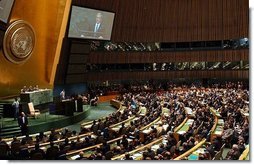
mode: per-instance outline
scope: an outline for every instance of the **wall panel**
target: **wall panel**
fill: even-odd
[[[193,51],[171,52],[91,52],[89,55],[90,63],[100,64],[101,63],[117,64],[118,63],[151,63],[155,62],[159,63],[168,62],[179,62],[194,61],[192,62],[199,61],[239,61],[241,60],[248,61],[249,57],[249,50],[247,49],[243,49],[239,50],[221,50],[199,51]]]
[[[138,80],[159,79],[166,79],[185,78],[196,78],[200,79],[205,78],[212,78],[233,79],[247,79],[249,78],[248,71],[246,70],[235,71],[233,70],[226,70],[222,71],[216,70],[217,71],[213,70],[214,71],[171,71],[165,72],[167,71],[149,72],[118,72],[90,73],[85,74],[85,78],[88,82],[91,81],[121,80]]]
[[[102,9],[112,11],[116,13],[115,21],[112,36],[112,41],[131,41],[156,42],[160,41],[167,42],[213,40],[233,39],[241,37],[248,37],[249,17],[249,0],[137,0],[77,0],[73,0],[73,4],[99,9]]]

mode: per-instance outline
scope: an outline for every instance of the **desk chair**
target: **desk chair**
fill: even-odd
[[[38,109],[34,109],[34,106],[32,102],[30,102],[29,104],[28,102],[29,111],[29,115],[28,116],[36,118],[36,117],[40,115],[40,111]]]

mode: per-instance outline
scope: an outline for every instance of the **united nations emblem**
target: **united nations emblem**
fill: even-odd
[[[33,29],[31,25],[28,23],[22,20],[18,20],[14,22],[8,27],[8,28],[5,33],[3,45],[5,57],[10,61],[16,64],[20,64],[23,63],[29,59],[32,53],[35,46],[35,34]]]

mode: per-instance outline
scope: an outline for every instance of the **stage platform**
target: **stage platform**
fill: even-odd
[[[35,133],[48,131],[53,128],[61,128],[66,127],[73,124],[85,121],[89,121],[97,119],[107,114],[106,111],[111,111],[109,112],[116,110],[109,103],[111,99],[115,99],[117,95],[113,94],[113,95],[106,96],[102,96],[99,98],[99,102],[98,106],[94,107],[89,105],[83,105],[83,112],[74,112],[74,115],[72,116],[59,115],[49,114],[49,104],[42,105],[34,107],[40,109],[41,114],[40,117],[35,119],[31,117],[28,118],[29,125],[29,134],[33,134]],[[13,117],[4,117],[3,112],[3,108],[4,104],[9,104],[11,105],[14,100],[13,96],[12,98],[1,99],[0,102],[0,137],[11,137],[21,135],[21,133],[20,129],[18,125],[18,120],[14,121]],[[90,113],[91,111],[97,113]],[[92,114],[91,116],[89,115]]]
[[[48,111],[43,113],[39,116],[39,118],[34,119],[36,118],[29,117],[28,120],[29,126],[28,124],[29,130],[29,134],[33,134],[35,133],[47,131],[51,129],[52,128],[61,128],[81,121],[85,119],[89,114],[92,107],[88,105],[83,105],[83,112],[74,112],[74,115],[72,116],[57,115],[49,114],[49,112]],[[3,137],[11,137],[14,135],[21,135],[19,126],[18,128],[18,124],[17,119],[15,122],[13,118],[1,118],[0,125],[1,123],[0,130],[0,136]]]

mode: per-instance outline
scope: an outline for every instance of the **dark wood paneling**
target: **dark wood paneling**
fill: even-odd
[[[89,54],[90,50],[90,44],[88,43],[76,43],[74,41],[71,45],[71,49],[70,52],[72,53],[85,54]]]
[[[92,0],[73,0],[73,4],[99,9],[112,11],[116,13],[112,36],[112,41],[131,41],[154,42],[168,42],[212,40],[232,39],[249,36],[249,0]]]
[[[183,62],[210,61],[210,62],[217,61],[241,61],[239,60],[248,61],[249,59],[249,50],[247,49],[243,49],[239,50],[220,50],[206,51],[174,52],[91,52],[89,56],[90,62],[95,64],[100,63],[107,63],[111,64],[124,63],[151,63],[155,62],[159,63],[166,62]]]
[[[74,64],[69,64],[68,67],[67,74],[71,74],[82,73],[86,72],[85,67],[86,69],[86,65],[84,64],[76,64],[72,65]]]
[[[89,55],[88,57],[88,55],[80,54],[71,54],[69,59],[69,63],[72,64],[83,64],[87,63]]]
[[[248,36],[249,18],[249,11],[248,13],[249,7],[249,3],[248,1],[234,0],[223,0],[223,22],[224,32],[223,34],[224,38],[228,38],[229,37],[234,38]]]
[[[87,7],[116,12],[115,19],[111,38],[113,42],[178,42],[220,40],[233,39],[249,36],[249,0],[92,0],[73,0],[73,4]],[[87,63],[95,64],[140,63],[153,63],[172,62],[219,61],[249,61],[249,50],[225,50],[203,51],[169,52],[91,52],[87,56]],[[228,70],[198,71],[180,71],[146,72],[111,72],[85,73],[81,75],[67,75],[66,82],[71,83],[87,81],[126,80],[155,79],[188,78],[249,78],[249,74],[248,70]],[[66,62],[72,63],[73,59]],[[81,53],[86,51],[76,52]]]
[[[68,84],[78,83],[82,83],[86,81],[85,78],[85,74],[78,74],[70,75],[70,74],[66,76],[66,78],[65,83]]]
[[[61,55],[58,63],[57,66],[56,74],[54,83],[57,84],[63,84],[65,80],[66,73],[67,73],[69,57],[70,55],[69,51],[70,49],[70,41],[66,38],[63,39],[63,40],[61,52]]]
[[[239,71],[231,70],[222,70],[204,71],[200,71],[194,70],[196,71],[169,71],[149,72],[105,72],[91,73],[87,73],[84,78],[88,81],[95,81],[116,80],[138,80],[159,79],[166,79],[185,78],[200,78],[198,79],[207,78],[212,78],[233,79],[248,79],[249,77],[249,71],[247,70],[237,70]]]

